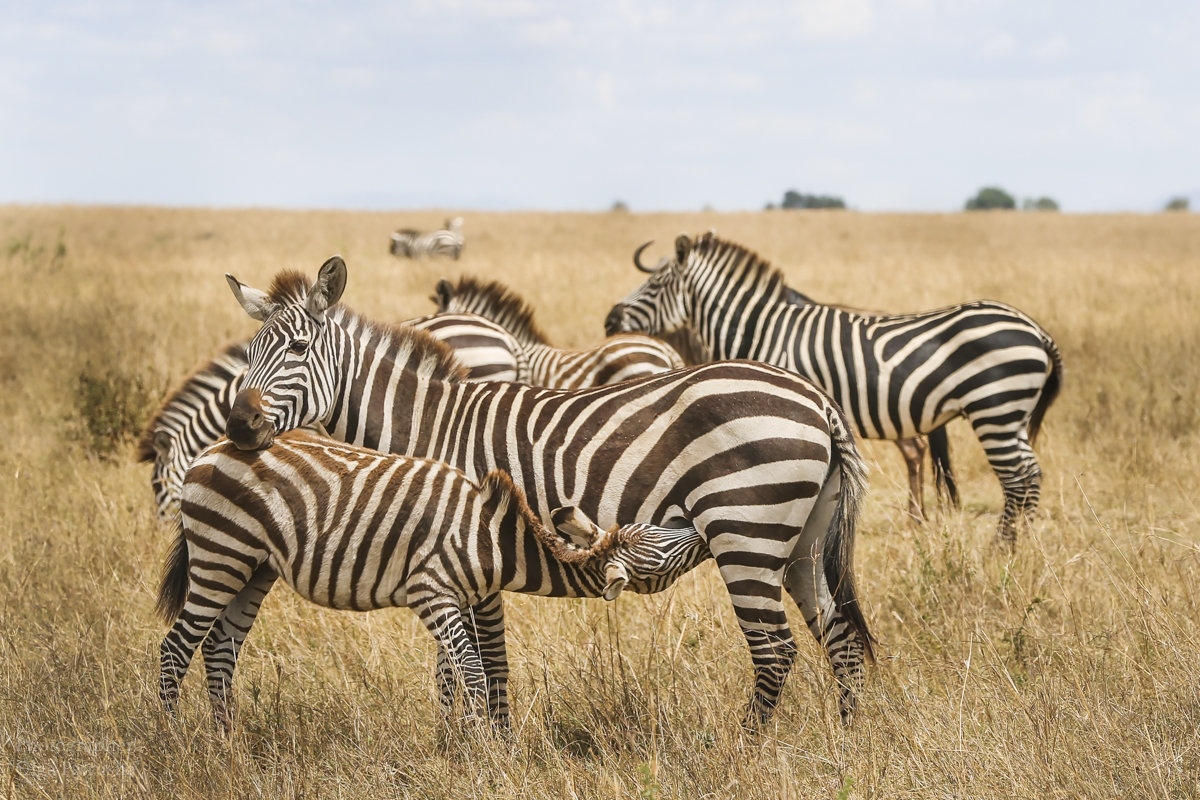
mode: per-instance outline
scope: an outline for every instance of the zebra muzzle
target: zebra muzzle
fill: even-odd
[[[605,329],[606,335],[612,335],[622,331],[625,313],[625,308],[624,304],[617,304],[609,312],[605,320]]]
[[[237,394],[227,421],[226,436],[241,450],[254,450],[269,447],[274,437],[274,424],[265,414],[262,407],[262,396],[260,390],[248,387]]]

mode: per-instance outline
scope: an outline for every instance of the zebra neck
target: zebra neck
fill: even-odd
[[[764,329],[793,314],[798,307],[784,302],[780,283],[744,281],[744,285],[731,284],[720,292],[696,292],[689,314],[689,326],[700,339],[712,360],[741,359],[765,360],[770,346],[770,337],[763,335]]]

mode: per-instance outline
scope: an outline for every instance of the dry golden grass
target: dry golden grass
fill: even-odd
[[[7,424],[0,448],[0,794],[12,797],[888,797],[1196,797],[1200,792],[1200,551],[1197,546],[1200,433],[1200,216],[1098,216],[1007,214],[908,216],[783,212],[730,215],[465,214],[468,245],[461,262],[398,262],[386,254],[387,234],[400,225],[435,226],[446,213],[416,214],[0,207],[0,263],[9,302],[0,318],[0,409]],[[846,732],[837,724],[830,673],[797,619],[802,652],[776,720],[763,735],[747,736],[737,724],[751,687],[748,654],[711,563],[666,594],[605,602],[509,600],[516,733],[510,742],[440,731],[432,682],[433,644],[408,611],[344,614],[307,606],[282,588],[268,600],[239,668],[240,717],[230,741],[212,730],[198,669],[186,680],[181,718],[168,721],[157,708],[157,648],[165,629],[150,613],[168,530],[153,516],[147,466],[133,463],[130,443],[119,437],[110,456],[86,425],[112,399],[128,401],[113,422],[119,427],[225,342],[255,329],[230,297],[222,272],[262,287],[284,266],[311,272],[335,251],[350,263],[349,305],[394,320],[426,313],[435,279],[467,272],[505,280],[538,308],[540,325],[563,346],[595,341],[608,307],[640,281],[629,260],[633,246],[710,228],[759,250],[807,294],[845,304],[902,311],[986,296],[1011,302],[1041,321],[1059,341],[1067,368],[1065,391],[1048,415],[1039,450],[1047,478],[1040,517],[1012,558],[992,544],[1000,492],[965,424],[951,426],[965,507],[918,528],[905,522],[902,460],[890,444],[863,443],[873,465],[871,494],[858,541],[857,574],[883,658],[869,673],[857,726]]]

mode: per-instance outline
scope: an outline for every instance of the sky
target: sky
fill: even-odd
[[[619,200],[633,210],[757,210],[791,190],[842,197],[851,208],[867,211],[955,211],[982,186],[1001,186],[1017,198],[1052,196],[1066,212],[1157,211],[1171,196],[1188,196],[1200,204],[1200,2],[1071,2],[1012,0],[807,0],[552,2],[540,0],[301,0],[72,2],[7,0],[0,23],[0,203],[142,204],[180,206],[383,209],[606,210]]]

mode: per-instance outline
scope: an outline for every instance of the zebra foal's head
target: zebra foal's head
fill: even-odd
[[[636,267],[650,275],[643,284],[612,308],[605,320],[605,330],[607,335],[623,332],[636,332],[657,336],[673,333],[687,324],[688,316],[687,296],[683,271],[692,243],[688,236],[680,235],[676,240],[676,250],[674,259],[662,258],[654,268],[644,266],[640,260],[641,253],[653,242],[646,242],[635,251],[633,259]]]
[[[669,528],[643,523],[630,524],[601,531],[573,506],[552,510],[551,517],[559,533],[577,542],[586,544],[588,557],[596,561],[604,576],[603,597],[612,601],[626,588],[640,594],[652,594],[665,590],[681,576],[711,556],[705,538],[693,527]]]
[[[316,282],[305,290],[295,283],[299,276],[290,276],[281,283],[278,279],[271,294],[244,285],[231,275],[225,275],[233,292],[247,314],[264,324],[246,348],[249,365],[233,404],[225,433],[237,447],[245,450],[269,447],[276,433],[317,423],[325,417],[332,404],[338,370],[339,351],[333,339],[334,326],[326,320],[326,311],[339,300],[346,284],[346,264],[340,256],[333,256],[321,267]]]

